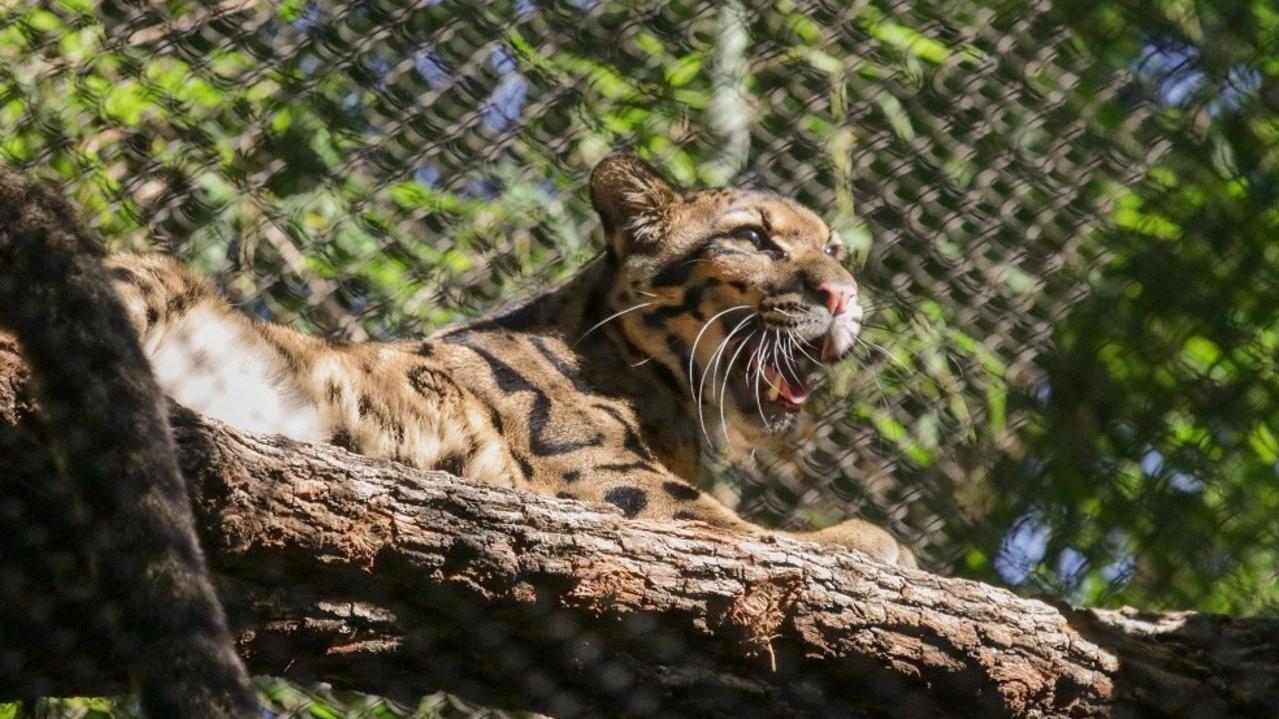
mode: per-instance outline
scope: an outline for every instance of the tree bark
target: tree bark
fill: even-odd
[[[914,716],[1021,717],[1271,716],[1279,705],[1279,621],[1183,613],[1144,614],[1131,610],[1075,610],[1017,596],[1000,588],[881,565],[859,554],[773,536],[745,535],[699,524],[628,521],[609,508],[490,487],[277,436],[250,436],[175,407],[171,419],[207,551],[250,670],[395,697],[445,690],[486,705],[528,709],[555,715],[751,717]],[[57,484],[41,446],[44,429],[22,396],[23,370],[14,343],[0,335],[0,478],[0,511],[7,529],[0,530],[0,697],[111,694],[124,689],[111,651],[128,637],[109,636],[92,617],[110,603],[82,589],[96,559],[83,553],[96,529],[50,489]]]

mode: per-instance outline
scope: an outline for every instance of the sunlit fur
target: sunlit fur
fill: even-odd
[[[862,310],[855,297],[856,281],[844,265],[846,251],[841,240],[816,214],[791,200],[766,193],[715,189],[668,197],[660,210],[640,214],[641,223],[614,244],[620,259],[620,280],[608,296],[609,308],[618,313],[638,306],[615,319],[633,345],[678,373],[687,384],[692,411],[700,413],[699,423],[745,435],[752,442],[774,440],[768,436],[788,426],[794,415],[755,399],[768,385],[759,368],[762,360],[793,374],[808,375],[818,365],[821,343],[828,338],[832,345],[828,362],[848,355],[861,328]],[[845,311],[836,316],[829,311],[820,287],[828,282],[854,288]],[[764,235],[767,243],[761,249],[741,235],[752,230]]]
[[[561,286],[423,339],[392,343],[339,343],[310,337],[286,328],[252,321],[230,309],[206,282],[169,258],[127,255],[111,260],[119,290],[165,391],[192,408],[251,431],[281,432],[305,441],[325,441],[369,455],[550,495],[613,504],[628,516],[663,520],[692,519],[741,530],[761,531],[688,483],[699,468],[702,444],[715,431],[757,441],[777,438],[799,408],[806,376],[849,352],[862,320],[854,280],[843,264],[843,246],[816,214],[783,197],[730,189],[680,193],[636,157],[616,156],[599,163],[591,177],[591,197],[605,230],[606,250]],[[913,558],[880,528],[855,520],[803,537],[858,548],[887,561],[912,564]],[[770,374],[774,388],[785,377],[785,395],[769,401]]]

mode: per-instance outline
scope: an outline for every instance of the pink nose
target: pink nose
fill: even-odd
[[[825,295],[827,308],[833,316],[839,316],[846,311],[850,302],[855,298],[857,290],[856,285],[830,282],[823,282],[817,289]]]

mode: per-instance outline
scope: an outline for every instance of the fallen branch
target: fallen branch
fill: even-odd
[[[859,555],[781,538],[742,535],[699,525],[629,521],[607,508],[484,486],[275,436],[250,436],[176,408],[171,419],[205,544],[250,670],[397,697],[443,689],[484,704],[536,710],[556,715],[829,716],[1262,716],[1279,706],[1279,621],[1182,613],[1144,616],[1130,611],[1063,610],[986,585],[884,566]],[[0,697],[108,694],[122,690],[111,647],[124,638],[94,635],[95,599],[68,591],[87,560],[57,562],[91,527],[50,533],[74,512],[41,493],[40,427],[22,400],[22,369],[14,344],[0,339],[0,478],[0,506],[10,527],[26,526],[40,537],[14,536],[44,550],[4,552],[9,535],[0,537]]]

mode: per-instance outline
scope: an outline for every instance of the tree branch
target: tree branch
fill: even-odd
[[[525,708],[557,715],[828,716],[1261,716],[1279,706],[1279,621],[1198,615],[1062,609],[983,584],[883,566],[862,556],[779,537],[743,535],[696,524],[629,521],[607,508],[480,485],[276,436],[250,436],[175,407],[171,420],[210,561],[223,580],[220,592],[238,631],[240,649],[253,673],[281,675],[395,697],[443,689],[488,705]],[[0,696],[95,695],[122,691],[111,648],[127,638],[94,635],[99,599],[72,590],[92,559],[52,560],[84,551],[77,543],[93,534],[90,520],[58,533],[73,512],[44,494],[48,463],[38,462],[41,429],[22,399],[21,365],[13,344],[0,336],[0,478],[0,505],[12,536],[0,532],[0,634]]]

